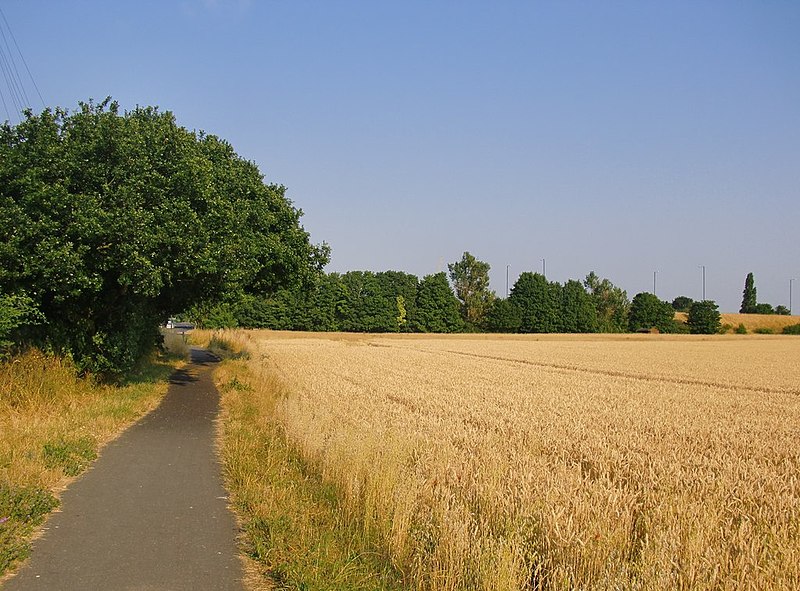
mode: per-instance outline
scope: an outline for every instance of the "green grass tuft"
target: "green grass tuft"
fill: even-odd
[[[29,540],[35,528],[42,523],[46,515],[60,504],[58,500],[51,492],[39,488],[31,487],[16,487],[6,483],[0,483],[0,573],[4,572],[11,564],[28,556],[30,551],[30,544]]]
[[[82,472],[97,458],[96,443],[91,437],[85,436],[79,438],[61,439],[43,444],[42,455],[46,468],[60,468],[66,476],[76,476]]]

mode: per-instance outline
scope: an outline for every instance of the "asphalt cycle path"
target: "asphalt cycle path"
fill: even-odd
[[[219,409],[219,394],[211,379],[211,368],[216,358],[203,350],[192,350],[192,364],[174,374],[167,394],[160,406],[107,446],[92,468],[63,493],[61,511],[48,518],[44,535],[34,543],[31,558],[2,587],[3,591],[183,591],[242,591],[243,569],[236,550],[237,523],[229,510],[215,451],[215,422]]]

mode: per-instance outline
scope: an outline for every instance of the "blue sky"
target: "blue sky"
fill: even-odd
[[[492,265],[492,288],[504,296],[507,264],[512,282],[521,271],[540,270],[545,258],[548,278],[562,282],[595,271],[629,292],[652,291],[654,270],[661,299],[702,296],[702,264],[706,269],[706,295],[726,311],[738,311],[746,273],[754,272],[760,301],[788,305],[789,279],[795,277],[794,309],[800,305],[800,1],[595,2],[266,0],[84,1],[0,0],[2,8],[46,104],[75,108],[78,101],[113,96],[125,108],[149,104],[174,112],[181,125],[225,137],[243,157],[256,162],[269,181],[287,185],[289,197],[305,211],[304,224],[316,242],[325,241],[334,249],[329,271],[402,269],[420,276],[442,270],[467,250]],[[43,105],[29,88],[35,110]]]

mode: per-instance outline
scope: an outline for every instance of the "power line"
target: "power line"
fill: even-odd
[[[0,16],[5,24],[6,28],[8,31],[20,57],[30,80],[42,104],[42,108],[46,107],[45,102],[27,63],[7,20],[4,13],[0,7]]]
[[[4,29],[0,26],[0,41],[3,41],[0,45],[0,66],[13,103],[16,110],[21,112],[22,106],[26,101],[23,98],[24,92],[21,87],[21,82],[19,78],[19,74],[13,59]]]
[[[10,107],[19,114],[32,105],[23,81],[23,77],[20,73],[12,44],[23,64],[30,80],[44,108],[44,101],[9,24],[4,12],[0,9],[0,50],[0,69],[8,94],[8,102],[4,93],[0,91],[0,97],[9,120],[11,119]]]

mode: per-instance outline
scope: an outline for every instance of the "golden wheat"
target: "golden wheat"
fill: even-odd
[[[309,466],[338,488],[343,519],[360,525],[362,538],[395,566],[412,588],[425,589],[792,589],[800,587],[800,413],[800,341],[787,337],[757,339],[668,337],[457,337],[299,336],[265,332],[250,334],[253,369],[278,376],[286,393],[272,412]]]

